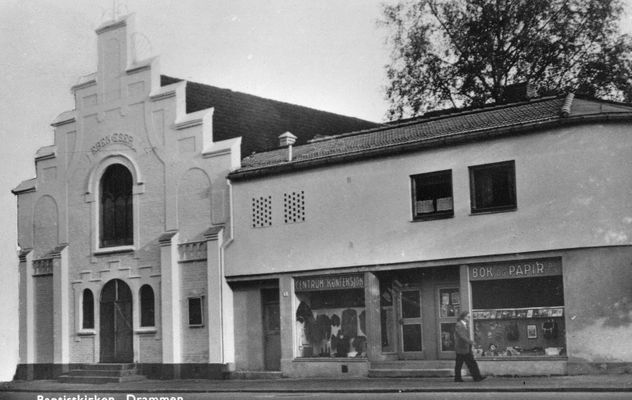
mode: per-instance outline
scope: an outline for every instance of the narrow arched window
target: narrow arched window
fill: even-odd
[[[132,176],[128,169],[119,164],[115,164],[108,167],[105,171],[101,180],[101,197],[100,201],[101,205],[101,233],[100,237],[101,241],[101,247],[109,247],[127,245],[133,244]]]
[[[94,297],[92,292],[90,289],[86,289],[83,291],[82,302],[82,329],[94,329]]]
[[[140,290],[141,325],[141,327],[148,327],[155,326],[155,309],[154,302],[155,302],[153,289],[148,285],[143,285]]]

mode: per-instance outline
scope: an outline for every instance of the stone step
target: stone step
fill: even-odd
[[[394,369],[380,368],[378,369],[370,369],[368,372],[369,377],[376,378],[418,378],[431,378],[450,377],[454,376],[454,369],[406,369],[402,368]]]
[[[137,366],[133,363],[96,363],[92,364],[83,364],[80,369],[89,370],[116,370],[135,369]]]
[[[371,362],[371,368],[374,369],[449,369],[454,367],[454,360],[392,360],[388,361],[375,361]]]
[[[93,369],[77,369],[68,371],[65,375],[74,376],[111,376],[118,377],[122,376],[135,375],[137,371],[135,367],[134,369],[127,369],[107,370],[101,369],[97,370]]]
[[[281,371],[233,371],[228,374],[228,379],[236,379],[234,380],[243,379],[280,379],[283,377]]]
[[[58,378],[58,382],[65,383],[76,383],[93,384],[116,383],[138,381],[146,379],[146,377],[139,375],[113,376],[77,376],[63,375]]]
[[[59,377],[58,380],[63,383],[85,383],[89,384],[112,383],[117,383],[142,380],[147,378],[137,374],[136,364],[131,363],[102,363],[98,364],[82,364],[79,368],[71,370]]]

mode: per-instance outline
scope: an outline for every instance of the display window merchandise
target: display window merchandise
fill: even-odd
[[[475,347],[473,352],[480,357],[499,357],[532,356],[543,357],[566,356],[566,348],[564,315],[565,311],[561,259],[542,259],[470,266],[470,277],[472,292],[472,317],[474,321]]]
[[[364,294],[364,280],[361,274],[356,275],[324,276],[295,278],[296,297],[299,301],[296,311],[296,318],[298,341],[298,349],[297,353],[299,358],[321,357],[334,358],[367,358],[366,316]]]

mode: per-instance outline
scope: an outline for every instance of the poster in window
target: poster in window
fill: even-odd
[[[450,304],[450,294],[448,293],[442,293],[441,300],[442,304],[445,305]]]
[[[530,325],[532,324],[528,325],[527,326],[527,335],[528,339],[536,339],[537,337],[537,326],[535,325]]]
[[[433,200],[424,200],[420,201],[417,201],[417,212],[420,213],[431,213],[435,211],[434,208]]]
[[[452,304],[456,305],[460,304],[460,297],[459,292],[453,292],[451,295]]]
[[[527,318],[533,318],[533,311],[534,310],[531,309],[527,310]]]
[[[438,198],[437,201],[437,211],[446,211],[451,210],[453,209],[452,198],[453,197],[447,197],[445,198]]]

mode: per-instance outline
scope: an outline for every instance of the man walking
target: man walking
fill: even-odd
[[[470,331],[467,324],[469,313],[467,310],[460,313],[460,314],[456,323],[455,332],[455,350],[456,354],[455,373],[455,382],[463,382],[461,375],[461,371],[464,361],[475,382],[479,382],[486,378],[481,375],[478,365],[473,356],[472,349],[473,341],[470,336]]]

